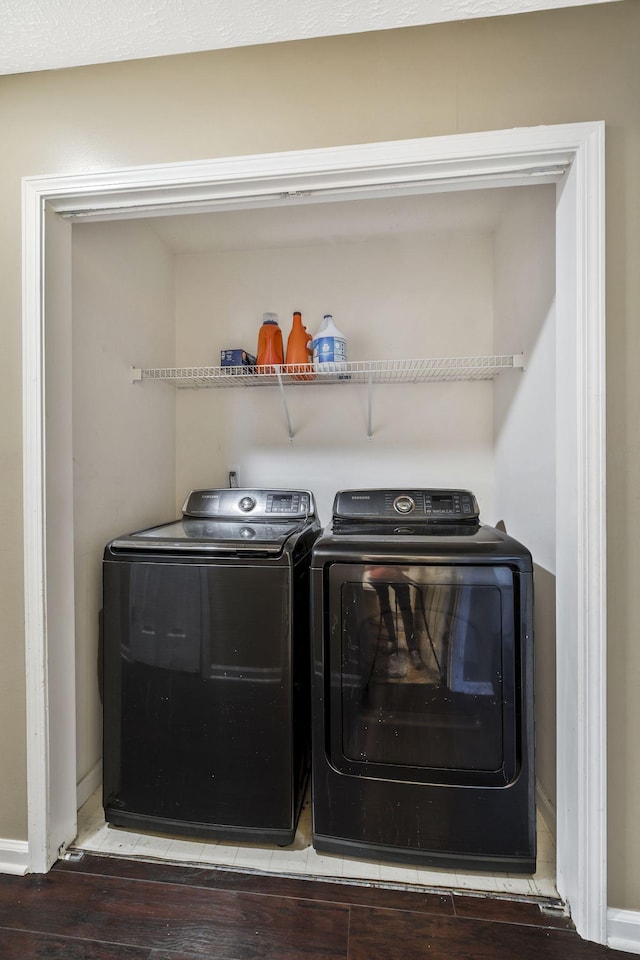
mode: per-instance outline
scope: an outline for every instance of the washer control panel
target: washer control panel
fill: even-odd
[[[340,491],[335,497],[333,511],[334,518],[355,521],[387,520],[396,522],[399,517],[410,517],[421,521],[442,523],[451,522],[477,522],[479,518],[479,511],[476,497],[469,490],[423,488],[418,490],[384,489]]]
[[[255,489],[222,488],[218,489],[196,490],[189,492],[182,509],[183,516],[200,518],[235,519],[244,517],[254,519],[302,519],[316,515],[313,496],[310,491],[290,490],[269,490]]]

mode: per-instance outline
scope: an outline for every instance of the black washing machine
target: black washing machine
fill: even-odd
[[[532,562],[529,550],[503,532],[480,523],[475,496],[464,490],[344,490],[335,497],[332,521],[314,546],[312,564],[313,674],[313,845],[318,851],[416,865],[525,873],[534,873],[536,856],[533,699]]]
[[[193,491],[185,502],[182,519],[115,539],[105,549],[103,567],[104,808],[107,821],[115,825],[158,832],[285,845],[293,840],[309,772],[310,754],[309,576],[311,549],[320,529],[311,492],[290,490],[214,489]]]

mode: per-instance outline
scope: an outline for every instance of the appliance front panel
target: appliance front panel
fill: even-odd
[[[105,806],[114,812],[152,820],[235,829],[250,826],[253,831],[289,830],[293,821],[293,785],[303,761],[293,753],[292,687],[307,682],[308,664],[303,677],[293,677],[291,569],[264,566],[259,572],[216,564],[171,564],[140,561],[118,560],[104,563],[104,604]]]

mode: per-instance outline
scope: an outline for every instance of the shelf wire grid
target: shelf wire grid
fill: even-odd
[[[503,369],[523,366],[522,355],[494,355],[477,357],[451,357],[377,361],[373,360],[311,365],[281,365],[273,368],[241,366],[233,367],[223,366],[135,369],[133,380],[153,380],[166,382],[183,389],[204,388],[248,388],[273,385],[295,386],[304,384],[369,383],[419,383],[426,382],[491,380]]]

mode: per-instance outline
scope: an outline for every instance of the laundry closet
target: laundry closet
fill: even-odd
[[[225,486],[234,470],[240,486],[312,489],[322,524],[329,522],[334,493],[347,487],[456,487],[474,491],[483,523],[501,525],[532,551],[535,573],[536,758],[538,807],[552,836],[555,799],[555,186],[543,184],[357,199],[282,202],[245,209],[73,224],[73,427],[77,731],[79,806],[95,794],[101,782],[101,708],[98,670],[102,551],[112,537],[174,518],[190,489]],[[296,309],[312,334],[328,312],[346,337],[348,362],[385,366],[385,376],[349,376],[334,382],[305,381],[246,386],[250,373],[236,386],[213,376],[198,385],[176,386],[170,371],[219,366],[221,350],[241,348],[255,354],[263,312],[277,312],[285,341]],[[360,873],[334,864],[339,877],[394,879],[363,864]],[[412,376],[410,360],[449,360],[427,376]],[[133,855],[160,855],[147,835],[132,844]],[[259,869],[265,856],[245,850],[232,861]],[[301,870],[286,864],[286,850],[279,850],[270,868]],[[405,869],[396,878],[426,885],[425,877]],[[481,878],[466,877],[466,886],[486,889]],[[461,374],[458,359],[476,360]],[[220,845],[213,862],[226,863]],[[150,379],[141,370],[167,373]]]

